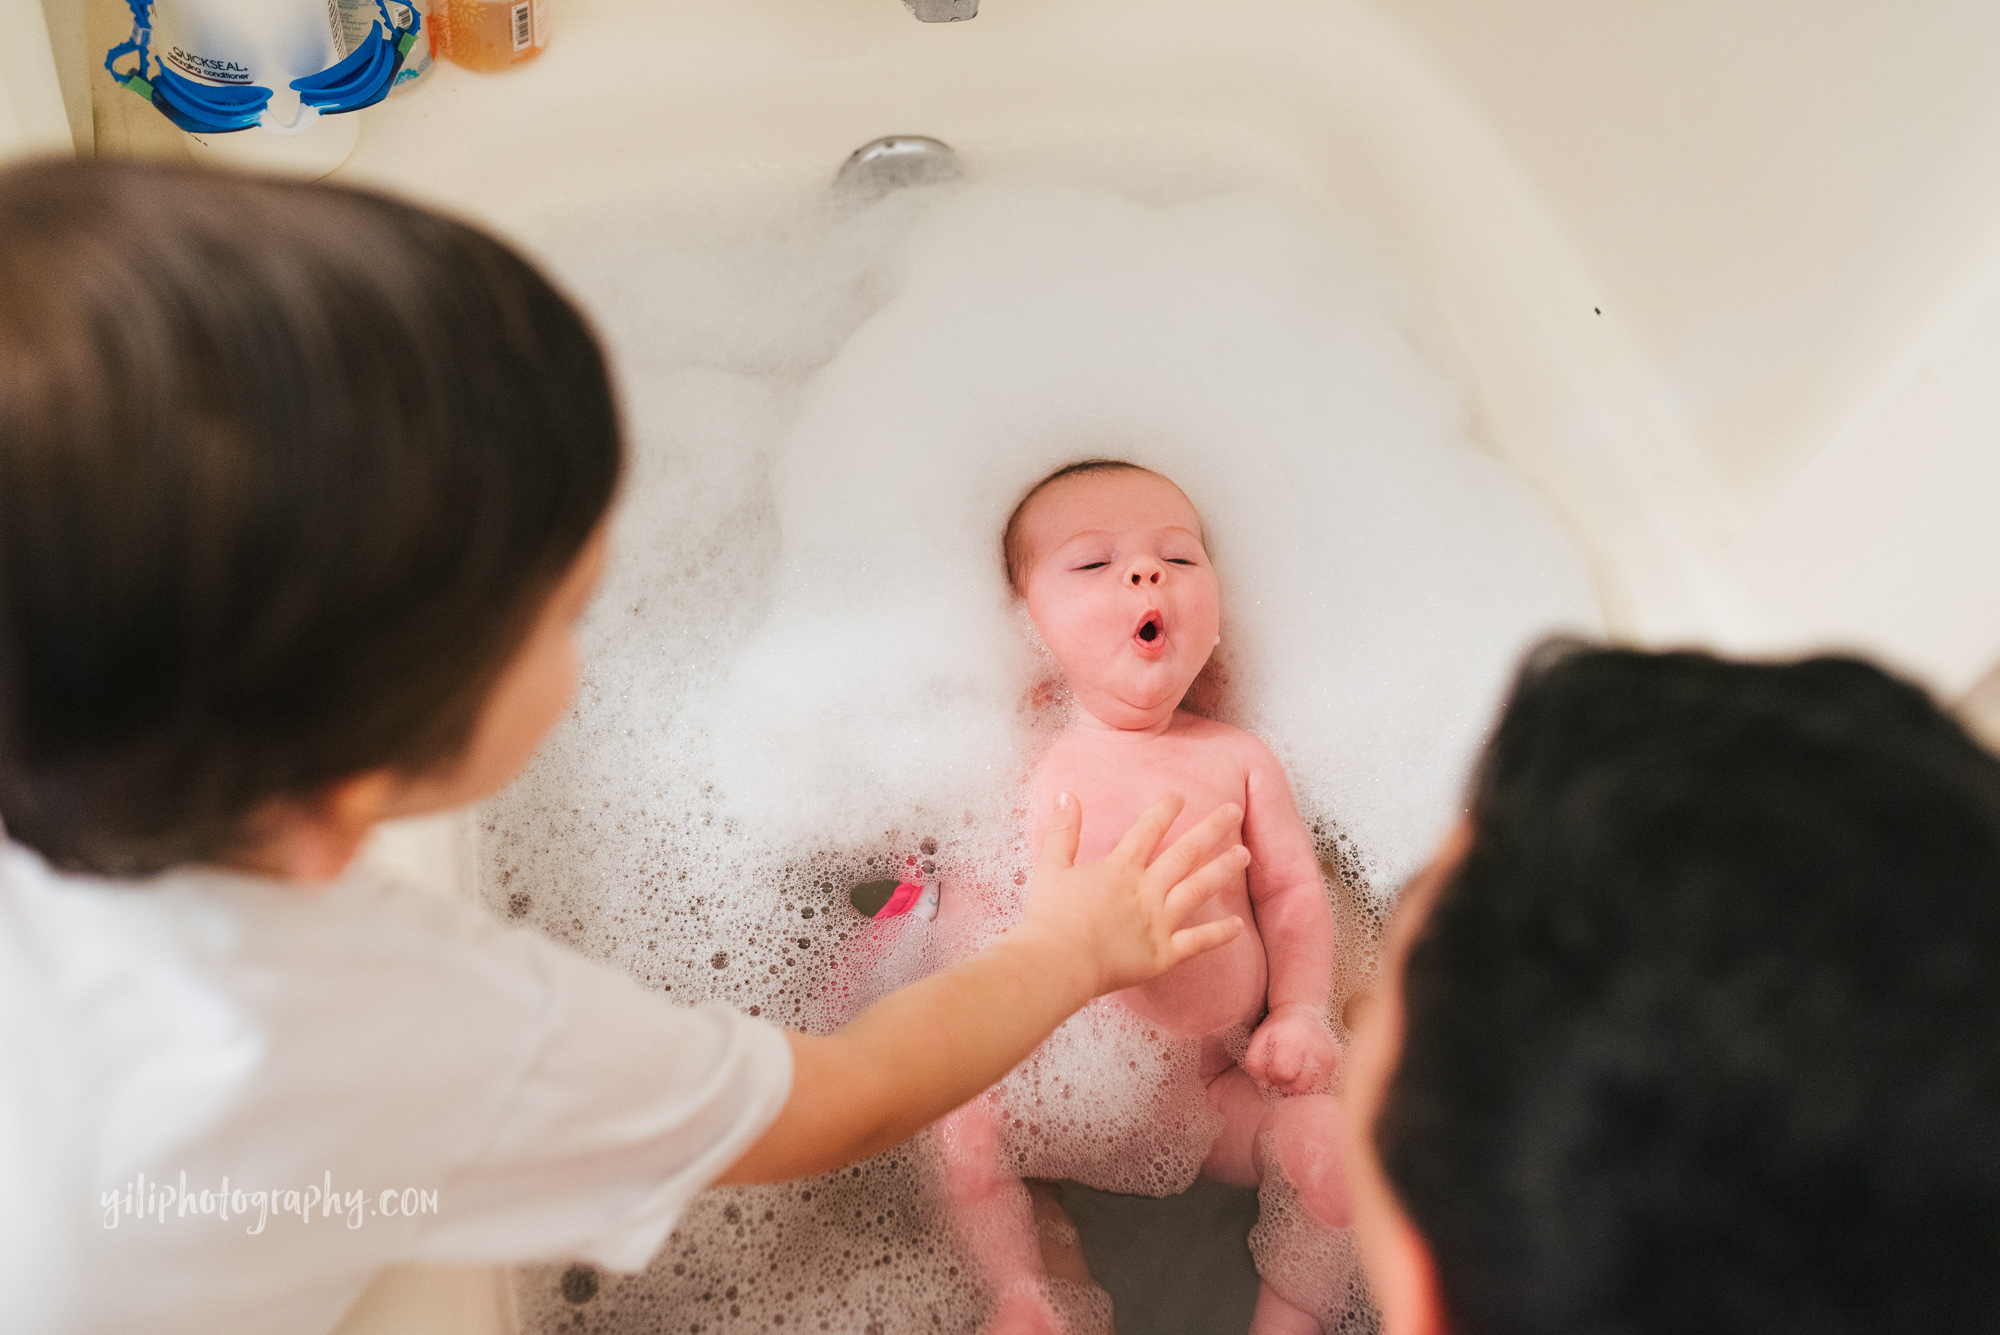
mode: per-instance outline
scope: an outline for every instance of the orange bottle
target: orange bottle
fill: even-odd
[[[549,40],[545,0],[435,0],[432,13],[436,28],[437,54],[473,71],[494,71],[508,68],[537,56]]]

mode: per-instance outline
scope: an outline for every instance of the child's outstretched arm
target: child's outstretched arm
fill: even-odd
[[[1244,925],[1234,917],[1179,930],[1176,926],[1235,877],[1250,855],[1235,839],[1243,812],[1233,805],[1222,806],[1157,857],[1153,855],[1184,803],[1178,795],[1164,798],[1138,820],[1113,852],[1097,863],[1073,866],[1081,827],[1079,804],[1065,793],[1049,825],[1020,923],[972,960],[885,997],[833,1036],[789,1035],[795,1067],[791,1094],[777,1119],[719,1181],[726,1184],[779,1181],[828,1171],[893,1146],[999,1080],[1084,1003],[1100,995],[1146,981],[1181,961],[1232,940]]]

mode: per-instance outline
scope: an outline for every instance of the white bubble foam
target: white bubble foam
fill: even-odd
[[[1525,641],[1550,627],[1592,628],[1596,617],[1580,559],[1537,498],[1512,473],[1468,444],[1457,395],[1405,335],[1414,313],[1386,302],[1382,277],[1303,209],[1237,194],[1161,210],[1078,188],[969,189],[928,211],[909,240],[900,289],[811,381],[772,465],[781,548],[770,613],[740,652],[715,706],[715,761],[728,805],[751,818],[834,828],[882,826],[923,807],[997,802],[996,782],[1024,766],[1012,714],[1038,664],[1005,589],[996,536],[1012,504],[1038,476],[1074,458],[1107,453],[1153,467],[1180,483],[1203,513],[1223,582],[1224,664],[1233,685],[1227,713],[1278,743],[1306,810],[1338,822],[1376,862],[1385,886],[1410,871],[1451,813],[1466,764],[1504,676]]]
[[[1054,466],[1088,455],[1122,456],[1172,476],[1202,510],[1223,584],[1222,717],[1263,734],[1285,762],[1323,851],[1380,904],[1455,814],[1466,767],[1518,653],[1544,630],[1597,626],[1582,562],[1538,496],[1470,442],[1457,389],[1418,349],[1442,345],[1407,294],[1328,220],[1287,199],[1246,190],[1163,206],[1077,185],[1007,184],[900,193],[864,209],[809,199],[550,230],[541,250],[602,323],[624,383],[635,453],[605,585],[583,628],[588,666],[578,709],[482,820],[483,886],[492,904],[688,1003],[717,997],[783,1023],[830,1029],[879,991],[977,945],[927,936],[921,923],[869,927],[845,899],[855,882],[922,874],[985,887],[999,920],[1024,859],[1018,790],[1038,741],[1061,718],[1028,702],[1053,669],[1003,585],[999,528],[1023,489]],[[991,1304],[942,1212],[935,1145],[928,1138],[851,1172],[788,1187],[704,1195],[645,1277],[607,1278],[581,1303],[558,1267],[523,1278],[528,1327],[766,1329],[975,1329]],[[1205,1111],[1188,1052],[1125,1031],[1095,1007],[1007,1082],[1013,1166],[1138,1192],[1171,1190],[1191,1175]],[[1186,1131],[1138,1153],[1133,1129],[1163,1117]]]

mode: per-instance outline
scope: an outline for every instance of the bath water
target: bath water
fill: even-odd
[[[872,970],[851,959],[867,928],[847,889],[882,877],[951,875],[1004,903],[1026,868],[1020,788],[1037,747],[1065,717],[1060,681],[1003,581],[999,529],[1023,490],[1052,468],[1085,456],[1121,456],[1173,477],[1201,510],[1224,592],[1212,711],[1265,737],[1285,763],[1341,904],[1348,983],[1365,974],[1382,909],[1457,813],[1467,768],[1519,653],[1544,632],[1598,628],[1582,558],[1539,496],[1470,439],[1467,406],[1433,350],[1448,347],[1414,296],[1335,222],[1296,199],[1254,188],[1148,199],[1080,183],[1020,181],[906,190],[866,204],[819,195],[708,210],[632,209],[616,222],[550,223],[529,244],[600,322],[623,385],[634,455],[603,588],[583,626],[587,668],[579,704],[523,777],[480,815],[481,889],[495,909],[618,966],[679,1003],[719,999],[783,1024],[828,1030],[888,983],[934,966],[945,946],[907,929]],[[557,1267],[523,1271],[519,1294],[528,1330],[975,1331],[986,1300],[958,1252],[936,1188],[936,1148],[925,1137],[864,1165],[800,1184],[706,1193],[641,1277]],[[1091,1044],[1066,1042],[1020,1079],[1059,1083],[1091,1104],[1074,1126],[1136,1117],[1153,1093],[1089,1070]],[[1080,1329],[1101,1318],[1101,1294],[1067,1293]]]

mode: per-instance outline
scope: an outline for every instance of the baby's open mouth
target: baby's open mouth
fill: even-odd
[[[1164,637],[1164,623],[1160,613],[1149,608],[1134,633],[1134,638],[1144,645],[1150,646],[1158,644]]]

